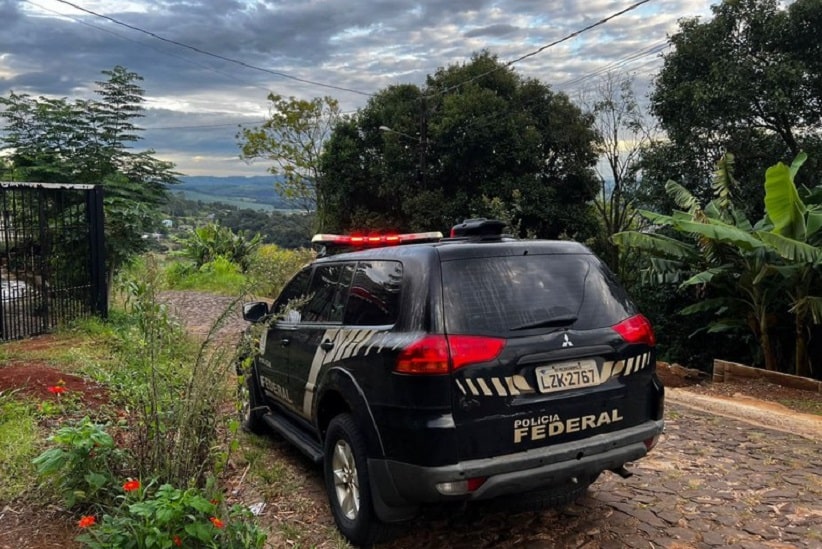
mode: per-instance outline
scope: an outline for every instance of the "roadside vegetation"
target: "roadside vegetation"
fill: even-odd
[[[683,20],[669,43],[645,113],[626,74],[608,73],[592,96],[577,101],[552,87],[555,83],[525,78],[489,51],[478,52],[466,63],[439,68],[420,85],[398,84],[376,92],[356,114],[341,114],[335,98],[300,99],[269,95],[271,117],[259,127],[242,128],[237,136],[243,158],[269,161],[280,191],[301,213],[266,213],[187,201],[170,193],[179,175],[150,151],[136,151],[144,100],[140,76],[120,66],[107,70],[95,89],[97,98],[69,101],[12,93],[0,101],[0,180],[100,184],[105,190],[107,258],[112,301],[110,317],[63,328],[46,347],[23,349],[13,343],[0,345],[0,367],[38,362],[63,373],[37,398],[0,387],[0,502],[25,501],[57,506],[70,513],[86,547],[261,547],[265,538],[248,508],[230,505],[225,482],[239,459],[274,490],[295,490],[295,476],[260,456],[266,443],[254,439],[240,448],[234,401],[233,349],[220,344],[215,327],[203,341],[192,341],[158,297],[163,290],[195,290],[233,297],[273,298],[294,272],[314,256],[307,248],[312,232],[447,231],[453,223],[473,216],[503,219],[509,232],[524,238],[572,238],[586,243],[616,272],[656,329],[659,359],[709,371],[715,357],[822,380],[822,66],[817,46],[822,27],[822,4],[816,0],[718,1],[710,18]],[[311,545],[294,523],[284,520],[278,539],[289,545]],[[102,387],[92,406],[73,390],[73,375]],[[308,501],[294,498],[295,514]]]
[[[30,348],[12,343],[0,348],[3,364],[39,363],[102,388],[106,398],[92,400],[61,378],[52,383],[40,401],[14,390],[0,391],[0,453],[6,473],[0,481],[0,501],[37,507],[60,506],[73,517],[83,547],[262,547],[267,536],[257,525],[249,506],[230,504],[225,482],[236,472],[237,463],[263,465],[262,451],[239,430],[236,397],[235,340],[216,337],[224,317],[217,321],[202,342],[191,339],[158,296],[164,289],[183,288],[233,296],[233,311],[251,286],[261,298],[274,294],[314,254],[307,250],[285,250],[215,225],[183,238],[180,255],[171,258],[146,255],[136,258],[118,278],[110,317],[106,320],[88,319],[58,332],[52,345]],[[270,489],[283,489],[295,482],[293,475],[281,470]],[[276,468],[265,471],[255,470],[250,474],[271,477]],[[222,268],[231,276],[216,276]]]

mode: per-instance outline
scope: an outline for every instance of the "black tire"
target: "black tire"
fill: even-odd
[[[244,373],[238,374],[238,393],[239,411],[241,426],[244,431],[255,434],[264,434],[266,431],[266,425],[262,418],[265,412],[262,402],[261,393],[257,385],[256,378],[251,368]]]
[[[326,490],[333,517],[340,532],[354,545],[367,547],[384,538],[389,530],[378,520],[373,509],[367,465],[367,453],[365,441],[351,414],[341,414],[331,420],[324,441],[324,461],[323,465]]]

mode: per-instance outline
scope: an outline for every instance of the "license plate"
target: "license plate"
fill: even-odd
[[[584,387],[600,385],[599,372],[595,360],[581,360],[572,362],[558,363],[540,367],[535,370],[538,386],[541,393],[549,393]]]

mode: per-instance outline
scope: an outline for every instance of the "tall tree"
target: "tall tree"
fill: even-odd
[[[653,132],[633,90],[633,77],[623,73],[608,72],[600,78],[592,94],[582,99],[583,105],[594,117],[594,125],[598,134],[598,151],[601,158],[596,170],[600,187],[598,196],[593,202],[603,228],[597,239],[599,252],[614,271],[623,276],[621,257],[618,247],[610,240],[612,235],[627,230],[634,224],[637,214],[634,204],[637,187],[637,163],[641,150],[651,143]]]
[[[694,169],[683,183],[702,200],[710,199],[710,176],[713,164],[726,150],[736,156],[740,181],[755,182],[767,166],[783,158],[792,158],[801,150],[820,150],[819,132],[822,126],[820,85],[822,78],[818,37],[822,30],[822,4],[817,0],[798,0],[783,8],[778,0],[725,0],[712,7],[713,16],[710,20],[690,19],[681,21],[679,31],[669,39],[673,49],[667,54],[651,95],[652,110],[670,139],[670,144],[660,144],[661,151],[652,150],[645,158],[644,173],[646,182],[661,187],[667,180],[684,174],[672,173],[678,163],[689,163]],[[747,185],[737,196],[750,218],[759,218],[763,210],[763,190],[761,185]]]
[[[502,206],[512,213],[510,229],[522,235],[589,237],[593,231],[587,203],[595,196],[597,185],[592,168],[596,159],[592,118],[582,113],[565,95],[552,92],[546,84],[520,76],[487,52],[480,52],[468,63],[442,68],[428,78],[424,89],[413,85],[392,86],[376,94],[354,118],[336,126],[322,159],[322,183],[330,199],[329,224],[336,229],[379,228],[409,230],[447,229],[456,222],[467,217],[491,216]]]
[[[320,177],[319,158],[333,127],[342,117],[337,100],[327,97],[302,100],[292,97],[287,99],[272,93],[267,97],[271,103],[268,118],[262,126],[243,128],[238,135],[242,158],[246,160],[263,159],[275,162],[269,170],[272,174],[282,176],[274,185],[281,195],[292,200],[307,213],[316,210],[320,212],[327,211],[321,187],[317,183]],[[322,214],[317,216],[318,229],[323,230],[324,219]]]
[[[139,84],[142,77],[117,65],[112,70],[102,71],[108,78],[97,83],[97,93],[102,99],[33,98],[29,95],[10,92],[8,97],[0,98],[0,119],[5,121],[0,138],[0,150],[7,153],[13,179],[22,181],[98,184],[105,187],[105,198],[107,257],[109,279],[124,261],[145,248],[140,234],[150,229],[155,221],[157,206],[166,200],[167,185],[178,182],[172,164],[155,158],[153,150],[135,152],[130,147],[140,139],[135,121],[142,116],[143,91]]]

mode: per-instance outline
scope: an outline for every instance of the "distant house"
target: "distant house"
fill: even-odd
[[[173,227],[173,220],[169,219],[163,219],[162,222],[163,227],[168,228],[170,228],[169,229]]]

